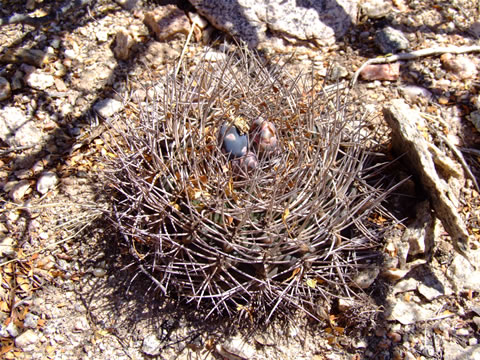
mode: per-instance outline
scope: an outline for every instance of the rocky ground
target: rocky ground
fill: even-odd
[[[480,200],[475,182],[480,180],[480,65],[478,48],[460,55],[438,54],[365,69],[350,94],[361,101],[373,124],[387,129],[382,110],[392,99],[404,99],[423,121],[416,126],[427,142],[441,150],[461,175],[447,182],[458,201],[455,207],[470,235],[468,254],[471,264],[454,250],[451,239],[431,210],[416,176],[406,181],[398,191],[399,208],[408,208],[402,225],[384,240],[385,265],[365,273],[364,290],[371,304],[363,313],[352,313],[349,302],[340,302],[327,309],[327,322],[313,325],[299,315],[298,320],[284,324],[280,319],[266,330],[246,335],[227,321],[205,322],[190,308],[178,309],[175,304],[160,300],[150,282],[130,270],[131,258],[102,216],[109,203],[102,195],[103,159],[110,157],[104,120],[121,112],[133,116],[138,113],[138,104],[154,92],[154,87],[181,57],[185,68],[198,61],[206,44],[215,45],[211,60],[220,55],[216,38],[224,36],[202,19],[187,44],[187,35],[195,15],[155,28],[156,19],[144,22],[148,11],[165,11],[164,3],[141,1],[129,9],[128,2],[100,0],[36,27],[28,24],[4,24],[0,33],[0,226],[0,356],[7,359],[146,359],[267,359],[480,359]],[[295,54],[288,67],[289,71],[312,70],[318,80],[350,81],[365,60],[393,52],[452,46],[480,45],[480,9],[471,1],[365,0],[354,27],[340,42],[320,48],[306,44],[294,46],[276,43],[276,47],[262,49],[267,60],[281,62]],[[59,5],[54,1],[3,1],[3,18],[16,12],[41,17]],[[400,179],[410,175],[407,166],[396,174]],[[442,173],[443,165],[435,164],[440,175],[451,178]],[[388,147],[391,140],[385,138],[379,144]],[[175,4],[167,11],[179,11]]]

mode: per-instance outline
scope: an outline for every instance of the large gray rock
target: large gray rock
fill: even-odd
[[[7,106],[0,110],[0,139],[5,142],[10,146],[14,147],[31,146],[37,145],[41,141],[42,135],[41,131],[33,124],[33,121],[26,117],[23,111],[15,107]]]
[[[458,198],[455,189],[461,188],[464,183],[464,177],[460,167],[449,158],[439,149],[424,138],[417,127],[422,124],[423,120],[419,113],[411,108],[401,99],[396,99],[382,109],[386,120],[392,130],[392,140],[393,148],[398,152],[406,155],[408,163],[421,181],[424,189],[429,196],[436,215],[441,221],[445,229],[449,233],[455,250],[463,256],[468,259],[469,245],[469,234],[463,220],[458,211]]]
[[[199,13],[209,20],[215,27],[246,42],[251,47],[256,47],[267,40],[267,31],[281,36],[294,43],[304,41],[312,41],[318,45],[332,44],[338,38],[343,36],[356,18],[358,0],[189,0]]]

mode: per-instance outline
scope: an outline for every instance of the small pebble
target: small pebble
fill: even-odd
[[[14,338],[18,336],[20,334],[20,330],[18,326],[13,323],[15,322],[11,321],[10,322],[6,327],[6,331],[10,337]]]
[[[92,272],[95,277],[102,277],[106,275],[107,273],[108,272],[104,269],[100,268],[94,268]]]
[[[23,324],[25,328],[36,329],[38,324],[39,316],[29,312],[30,313],[27,313],[24,320],[24,324]]]
[[[363,14],[368,18],[377,19],[387,16],[392,10],[391,3],[384,0],[370,0],[364,1],[361,5],[361,9]]]
[[[31,188],[30,183],[28,180],[21,180],[13,186],[9,193],[10,198],[15,202],[20,202]]]
[[[39,339],[38,335],[34,330],[30,329],[15,338],[15,346],[21,349],[24,349],[28,346],[36,343]]]
[[[145,336],[142,346],[142,351],[146,354],[151,356],[155,356],[160,354],[161,347],[161,343],[157,337],[153,334],[146,337]]]
[[[367,80],[390,80],[390,81],[399,79],[400,73],[400,65],[397,61],[396,63],[386,64],[374,64],[368,65],[361,71],[360,75],[362,79]]]
[[[59,180],[56,174],[52,172],[44,172],[40,177],[37,182],[37,186],[36,187],[38,192],[42,194],[42,195],[45,194],[56,186]]]
[[[469,58],[465,56],[455,56],[449,53],[441,55],[442,65],[448,70],[452,72],[456,75],[463,80],[473,78],[477,75],[477,71],[475,63]]]
[[[90,329],[90,326],[86,317],[80,317],[75,323],[74,328],[79,331],[85,331]]]
[[[461,336],[468,336],[470,334],[468,330],[469,329],[463,328],[459,329],[456,330],[456,335]]]
[[[112,116],[122,110],[124,106],[123,103],[117,100],[113,99],[106,99],[98,101],[94,106],[93,105],[94,110],[100,114],[103,118],[108,118]]]
[[[50,87],[54,84],[54,77],[39,70],[36,70],[31,73],[26,75],[25,75],[24,79],[27,85],[37,90],[45,90]]]
[[[375,42],[382,52],[384,54],[394,53],[399,51],[408,49],[409,45],[409,41],[401,31],[389,26],[376,32]]]

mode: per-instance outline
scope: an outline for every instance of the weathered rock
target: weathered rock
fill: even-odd
[[[106,275],[107,273],[106,269],[100,268],[95,268],[92,270],[92,274],[96,277],[102,277]]]
[[[409,45],[409,41],[402,32],[398,30],[391,27],[387,27],[376,32],[375,43],[384,54],[394,53],[399,51],[408,49]]]
[[[237,336],[230,339],[221,345],[217,345],[216,350],[219,354],[225,358],[238,358],[251,359],[255,358],[256,353],[255,348],[239,336]]]
[[[0,242],[0,257],[11,257],[15,255],[15,251],[14,247],[16,242],[13,238],[9,237],[4,237]]]
[[[455,56],[449,53],[446,53],[441,56],[442,65],[448,70],[452,72],[462,80],[472,78],[476,76],[477,72],[475,63],[466,56]]]
[[[90,325],[86,317],[82,316],[76,320],[74,326],[75,330],[82,331],[86,331],[90,329]]]
[[[408,278],[400,281],[394,285],[392,294],[402,293],[416,290],[418,285],[418,281],[416,279],[412,278]]]
[[[406,98],[413,102],[420,99],[430,100],[432,96],[432,93],[425,88],[419,86],[413,85],[407,85],[399,88],[399,90],[405,98]]]
[[[191,26],[189,19],[183,10],[179,9],[176,5],[166,5],[158,7],[154,10],[146,13],[144,18],[144,22],[155,35],[156,39],[160,41],[164,41],[180,33],[186,35],[189,33]]]
[[[453,342],[444,342],[444,354],[443,360],[480,360],[480,345],[465,347]]]
[[[331,74],[331,78],[334,79],[338,79],[345,78],[348,74],[348,70],[344,67],[338,64],[335,64],[332,69]]]
[[[38,192],[42,194],[42,195],[46,193],[57,185],[58,181],[58,177],[55,173],[51,172],[44,172],[39,178],[37,182],[37,186],[36,187]]]
[[[38,324],[39,318],[39,316],[30,312],[28,313],[27,313],[24,320],[24,324],[23,324],[25,328],[36,329]]]
[[[476,21],[478,22],[475,22],[470,26],[469,31],[475,35],[476,37],[480,37],[480,22]]]
[[[128,10],[132,10],[133,9],[137,6],[138,0],[115,0],[115,2],[124,8]]]
[[[5,77],[0,77],[0,101],[2,101],[8,99],[11,95],[11,89],[10,84],[7,79],[3,78]]]
[[[95,34],[96,38],[99,43],[105,43],[108,39],[108,32],[105,30],[99,30],[95,32]]]
[[[408,226],[403,235],[402,240],[409,244],[409,249],[408,254],[412,256],[425,253],[429,253],[433,246],[434,239],[433,238],[433,229],[434,223],[431,212],[429,201],[424,201],[417,205],[416,212],[416,218],[414,223]]]
[[[142,346],[142,351],[146,354],[152,356],[160,355],[161,343],[159,340],[156,336],[156,335],[152,334],[144,338]]]
[[[30,182],[27,180],[22,180],[17,183],[17,184],[13,186],[9,193],[10,198],[15,202],[20,202],[29,190],[30,190],[31,186]]]
[[[444,295],[443,289],[441,288],[437,288],[433,286],[429,286],[425,284],[421,283],[420,283],[417,288],[419,293],[424,296],[427,300],[431,301],[439,297]]]
[[[215,27],[246,42],[251,47],[256,47],[263,43],[267,43],[267,30],[292,42],[311,41],[318,45],[332,44],[338,38],[343,36],[356,18],[358,0],[330,0],[307,1],[289,0],[239,0],[235,1],[215,0],[191,0],[192,5]]]
[[[469,116],[469,120],[470,120],[477,130],[479,133],[480,131],[480,110],[476,110],[476,111],[471,112]]]
[[[11,147],[32,146],[38,144],[41,138],[41,133],[33,124],[33,122],[28,119],[21,110],[15,107],[8,106],[0,110],[0,139],[5,142]]]
[[[93,107],[96,112],[97,112],[104,118],[108,118],[112,116],[123,109],[124,106],[123,103],[117,100],[113,99],[106,99],[98,101]]]
[[[380,272],[380,268],[375,266],[371,267],[373,268],[368,268],[361,271],[357,274],[353,276],[353,285],[362,289],[365,289],[372,285],[378,276]]]
[[[420,305],[413,302],[407,302],[400,299],[392,300],[393,304],[392,308],[387,309],[387,320],[395,320],[399,322],[404,325],[413,324],[420,321],[425,321],[434,318],[438,309],[432,306]]]
[[[384,0],[369,0],[361,3],[361,8],[362,14],[369,18],[376,19],[384,17],[388,15],[392,11],[392,7],[390,3]]]
[[[17,90],[22,88],[23,84],[23,80],[24,74],[22,71],[18,70],[17,70],[11,79],[11,89],[13,90]]]
[[[54,77],[50,74],[48,74],[40,70],[36,70],[32,72],[25,75],[24,79],[26,83],[26,84],[32,88],[39,90],[45,90],[54,84]]]
[[[7,325],[5,329],[8,335],[13,338],[17,337],[20,333],[20,328],[12,321],[10,321],[8,325]]]
[[[0,58],[0,63],[5,63],[28,64],[40,68],[47,59],[48,59],[48,55],[44,52],[37,49],[17,48],[15,49],[10,49],[3,54]]]
[[[126,60],[130,57],[131,53],[131,48],[135,43],[133,38],[128,32],[124,30],[120,30],[115,37],[115,45],[113,49],[114,54],[117,59],[122,60]]]
[[[480,292],[480,270],[475,270],[471,263],[464,258],[460,256],[455,256],[451,264],[447,270],[447,275],[450,279],[456,291],[466,291],[471,290],[476,292]],[[468,254],[471,262],[475,264],[480,264],[480,250],[470,250]]]
[[[391,63],[389,64],[371,64],[366,66],[360,73],[361,78],[365,80],[388,80],[390,81],[398,79],[400,72],[400,63]]]
[[[164,64],[173,60],[180,56],[180,51],[174,48],[168,43],[152,42],[148,47],[147,52],[146,50],[145,58],[154,65],[159,65]]]
[[[33,330],[29,329],[20,335],[16,337],[15,342],[15,346],[21,349],[24,349],[31,345],[35,344],[38,340],[39,337],[37,333]]]
[[[437,217],[439,218],[452,239],[453,245],[457,252],[467,257],[469,236],[465,225],[457,210],[458,201],[448,185],[446,177],[454,177],[459,183],[463,180],[456,169],[448,168],[447,164],[452,162],[445,160],[446,156],[432,144],[428,144],[416,126],[422,122],[420,115],[409,107],[404,101],[396,99],[383,109],[385,117],[392,130],[392,141],[394,149],[398,152],[405,153],[408,163],[417,175],[430,198]],[[437,171],[437,167],[442,169],[441,175]]]

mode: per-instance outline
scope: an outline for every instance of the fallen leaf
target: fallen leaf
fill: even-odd
[[[286,282],[287,282],[291,280],[299,273],[301,269],[299,268],[296,268],[292,271],[292,275],[287,279],[283,281]]]
[[[307,278],[306,283],[310,288],[315,289],[317,284],[317,279],[308,279]]]

